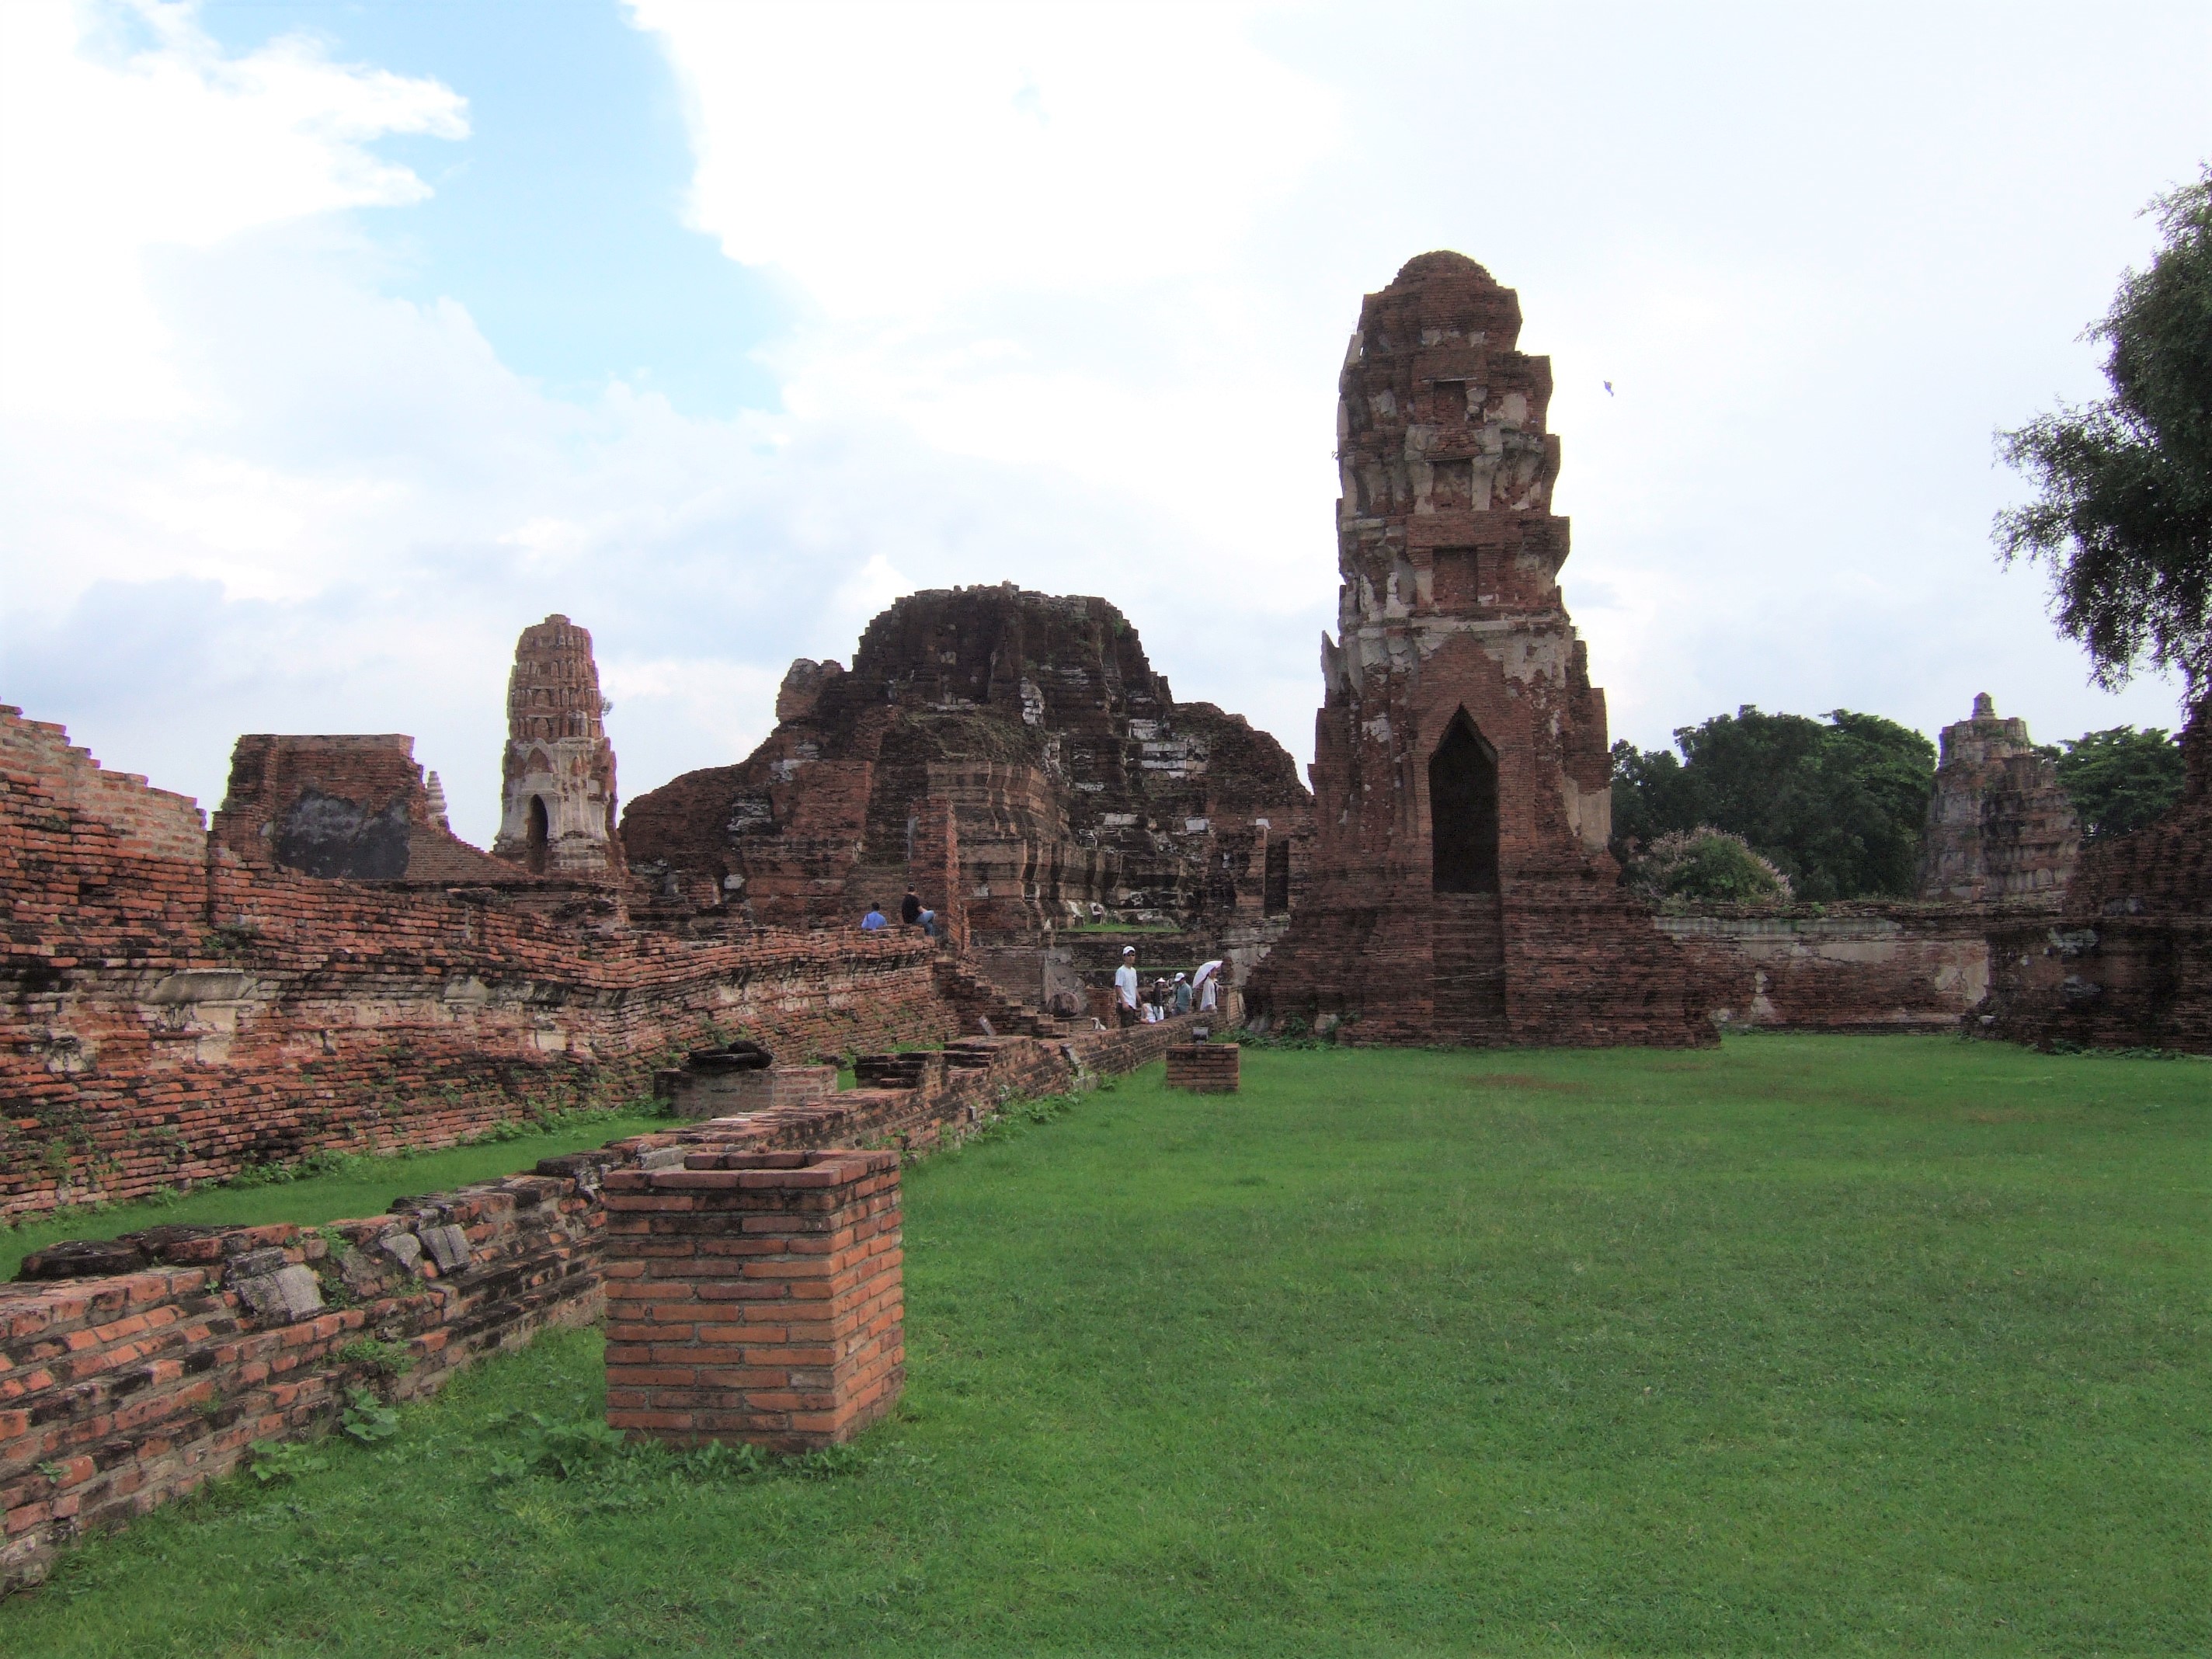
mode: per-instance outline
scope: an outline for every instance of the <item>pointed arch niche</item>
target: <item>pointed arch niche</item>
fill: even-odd
[[[526,848],[526,865],[532,874],[543,874],[545,871],[550,830],[549,814],[543,796],[532,795],[528,809]]]
[[[1432,854],[1432,890],[1439,893],[1496,893],[1498,890],[1498,754],[1462,707],[1455,713],[1429,762],[1429,793]]]

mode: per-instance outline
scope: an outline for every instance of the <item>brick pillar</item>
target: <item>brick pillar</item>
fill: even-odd
[[[611,1426],[682,1444],[739,1439],[790,1452],[847,1440],[890,1410],[904,1382],[899,1158],[893,1152],[816,1149],[808,1152],[695,1152],[683,1170],[611,1171],[605,1178],[605,1271],[608,1292],[607,1419]]]
[[[1241,1073],[1241,1046],[1237,1044],[1188,1043],[1171,1046],[1166,1049],[1165,1085],[1195,1092],[1217,1093],[1238,1092]]]

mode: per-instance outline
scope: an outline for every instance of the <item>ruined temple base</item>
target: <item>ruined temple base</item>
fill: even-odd
[[[2056,919],[1992,930],[1989,937],[1990,981],[1984,1029],[1991,1036],[2039,1046],[2062,1041],[2088,1048],[2154,1048],[2212,1054],[2212,916],[2115,916]]]
[[[899,1157],[888,1152],[693,1152],[683,1169],[618,1170],[606,1176],[607,1421],[613,1427],[681,1445],[739,1440],[790,1453],[846,1441],[888,1413],[901,1395],[904,1374]]]
[[[1508,879],[1501,894],[1425,894],[1419,905],[1344,905],[1300,912],[1287,937],[1257,969],[1246,992],[1247,1005],[1272,1023],[1292,1018],[1335,1027],[1339,1042],[1411,1046],[1704,1046],[1718,1041],[1704,1012],[1693,963],[1679,945],[1658,933],[1650,911],[1614,885],[1576,873],[1559,879]]]

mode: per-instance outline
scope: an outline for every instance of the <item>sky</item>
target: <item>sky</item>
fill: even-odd
[[[2075,5],[746,4],[735,0],[10,0],[0,8],[0,698],[212,809],[240,732],[407,732],[445,782],[457,830],[482,843],[495,829],[505,678],[520,629],[556,611],[593,630],[624,797],[750,751],[793,656],[849,658],[860,628],[902,592],[980,581],[1106,596],[1128,613],[1179,699],[1218,702],[1310,758],[1321,634],[1334,622],[1334,381],[1361,298],[1423,250],[1456,248],[1520,292],[1523,349],[1551,356],[1574,550],[1561,580],[1619,736],[1645,746],[1734,707],[1878,712],[1933,733],[1986,690],[2046,741],[2121,723],[2176,725],[2176,687],[2153,677],[2108,695],[2049,626],[2045,577],[1996,562],[1990,520],[2027,487],[1995,461],[1994,433],[2104,388],[2088,325],[2155,243],[2143,206],[2212,156],[2212,11],[2200,3]]]

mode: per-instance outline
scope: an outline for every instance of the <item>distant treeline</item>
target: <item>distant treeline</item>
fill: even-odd
[[[1911,896],[1915,889],[1922,832],[1936,761],[1936,749],[1923,734],[1880,716],[1836,709],[1823,720],[1745,707],[1675,732],[1675,749],[1644,751],[1624,741],[1613,746],[1615,854],[1628,866],[1661,838],[1708,826],[1739,838],[1785,878],[1796,896],[1805,901]],[[2184,768],[2179,746],[2168,732],[2123,726],[2046,748],[2091,839],[2128,833],[2163,812],[2180,793]],[[1685,896],[1735,896],[1735,892],[1694,893],[1702,865],[1691,860],[1666,884]]]

